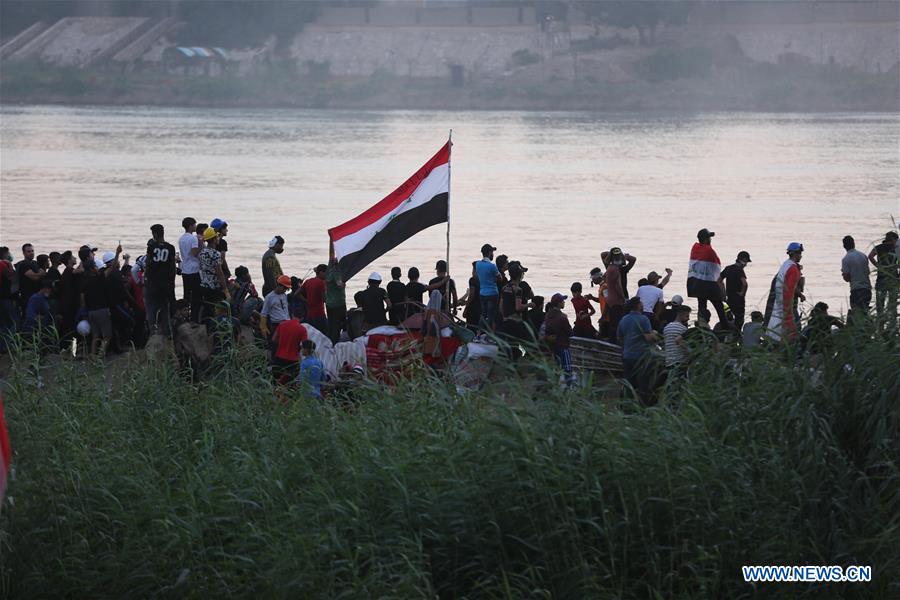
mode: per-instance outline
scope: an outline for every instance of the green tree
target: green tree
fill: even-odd
[[[640,44],[644,46],[654,44],[657,27],[662,23],[669,24],[680,24],[685,22],[690,12],[690,6],[688,2],[677,0],[661,0],[653,1],[631,0],[623,0],[603,2],[584,0],[575,3],[575,7],[585,13],[595,26],[606,25],[628,29],[635,28],[639,36]]]

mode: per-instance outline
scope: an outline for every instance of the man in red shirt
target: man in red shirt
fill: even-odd
[[[272,340],[276,348],[273,359],[273,375],[278,383],[287,383],[296,379],[299,374],[300,348],[302,342],[308,338],[308,333],[305,326],[301,324],[299,316],[302,309],[295,307],[291,314],[291,318],[280,323],[274,332]]]
[[[609,253],[609,262],[606,274],[607,294],[607,307],[605,313],[609,315],[609,331],[611,343],[618,343],[617,332],[618,324],[624,314],[625,295],[622,283],[622,269],[625,264],[625,256],[620,248],[614,246]]]
[[[300,289],[300,295],[307,305],[307,310],[305,322],[323,333],[327,334],[329,330],[326,314],[325,302],[326,284],[325,280],[327,269],[327,265],[321,264],[315,268],[315,277],[306,279]]]

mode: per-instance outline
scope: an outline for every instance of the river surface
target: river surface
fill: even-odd
[[[761,306],[789,241],[802,241],[808,301],[828,301],[834,313],[846,308],[848,291],[840,275],[843,235],[852,234],[865,253],[891,228],[891,215],[900,220],[900,122],[897,114],[613,113],[374,111],[3,106],[0,117],[0,237],[19,260],[21,243],[32,242],[39,253],[74,249],[87,242],[109,251],[120,241],[133,258],[143,253],[151,223],[164,223],[169,241],[176,242],[184,215],[206,222],[217,216],[229,222],[229,265],[246,264],[260,286],[260,258],[275,233],[287,239],[281,262],[286,272],[303,277],[327,257],[327,229],[351,218],[392,191],[439,149],[453,128],[451,212],[451,270],[462,288],[482,244],[488,241],[529,268],[526,278],[538,292],[548,296],[580,280],[588,288],[588,270],[600,264],[600,251],[617,245],[639,258],[628,284],[633,293],[638,278],[669,266],[675,271],[665,295],[684,294],[689,252],[699,228],[715,230],[713,244],[725,266],[742,250],[750,251],[748,307]],[[377,270],[388,279],[391,266],[417,266],[427,278],[445,253],[446,227],[437,225],[394,249],[350,282],[351,291],[363,287],[367,272]]]

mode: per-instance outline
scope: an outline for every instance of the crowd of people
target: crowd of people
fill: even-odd
[[[274,235],[261,257],[262,288],[258,291],[247,266],[239,265],[232,271],[228,262],[228,223],[218,217],[205,224],[186,217],[176,246],[166,240],[164,225],[152,225],[146,251],[132,263],[120,246],[101,254],[91,243],[72,250],[36,255],[32,243],[22,245],[22,259],[13,264],[9,248],[0,246],[0,337],[5,347],[16,333],[65,344],[78,337],[90,338],[89,353],[100,355],[142,345],[154,332],[171,338],[177,321],[191,321],[227,338],[242,325],[250,326],[269,347],[273,369],[281,379],[305,377],[317,386],[321,378],[321,364],[315,366],[314,347],[303,324],[313,327],[334,341],[354,338],[374,327],[412,323],[425,328],[437,323],[437,314],[458,315],[473,332],[489,333],[512,342],[535,343],[550,350],[568,378],[572,376],[570,337],[597,339],[620,345],[626,378],[643,394],[651,383],[642,366],[659,343],[667,370],[680,370],[687,361],[686,346],[692,335],[710,335],[718,341],[732,340],[747,347],[809,338],[801,326],[799,303],[805,299],[802,266],[803,245],[795,241],[786,246],[786,260],[772,279],[765,313],[753,311],[745,324],[749,252],[741,251],[725,269],[711,243],[715,233],[701,228],[691,251],[687,276],[687,296],[696,299],[697,315],[691,328],[692,310],[678,294],[666,301],[665,290],[674,270],[650,271],[630,290],[628,279],[638,259],[617,246],[601,253],[601,265],[589,271],[590,291],[575,281],[567,294],[556,292],[548,301],[535,294],[525,278],[528,268],[484,243],[480,259],[473,262],[465,291],[461,296],[444,260],[436,261],[434,275],[425,283],[417,267],[407,269],[405,283],[400,267],[394,267],[384,288],[382,274],[371,272],[366,288],[353,295],[355,310],[347,308],[346,286],[338,260],[332,255],[305,280],[284,274],[279,259],[285,248],[285,238]],[[875,310],[895,327],[899,270],[897,232],[892,230],[867,256],[858,250],[851,235],[842,239],[846,253],[840,269],[850,288],[850,315],[868,313],[872,299],[871,268],[876,268]],[[820,302],[813,310],[806,328],[814,332],[843,324]],[[181,275],[183,296],[176,299],[176,278]],[[564,312],[566,300],[572,304],[574,323]],[[710,304],[718,318],[712,328]],[[511,349],[510,358],[516,360],[520,352]]]

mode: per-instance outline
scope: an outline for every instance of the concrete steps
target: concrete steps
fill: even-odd
[[[38,55],[42,49],[54,39],[57,34],[68,27],[74,17],[65,17],[42,31],[9,55],[9,59],[14,60],[24,60]]]
[[[174,28],[177,23],[176,19],[168,17],[156,22],[148,29],[127,45],[114,54],[110,59],[117,62],[130,63],[140,58],[156,41]]]
[[[35,23],[9,40],[0,47],[0,60],[6,59],[45,30],[50,25],[44,21],[40,21]]]
[[[125,35],[104,49],[83,62],[81,66],[85,68],[100,64],[110,59],[119,52],[133,43],[153,27],[158,22],[154,19],[146,18],[137,25]]]

